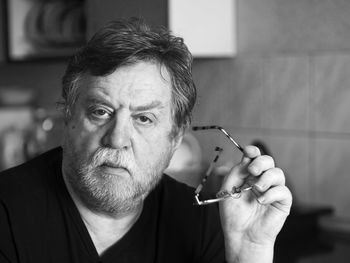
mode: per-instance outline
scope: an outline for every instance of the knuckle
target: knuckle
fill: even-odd
[[[276,175],[280,176],[278,177],[283,177],[284,179],[285,175],[284,177],[284,172],[281,168],[277,167],[273,168],[274,173],[276,173]]]
[[[293,197],[293,196],[290,190],[287,186],[285,186],[287,193],[288,197],[291,201],[292,203]]]
[[[256,162],[257,162],[263,165],[264,164],[268,165],[269,166],[274,167],[274,160],[271,156],[267,155],[262,155],[256,158]]]
[[[256,157],[261,155],[260,150],[257,146],[251,145],[249,145],[245,147],[244,150],[247,155],[252,158]]]
[[[285,185],[286,181],[286,179],[284,173],[282,169],[277,167],[278,168],[274,168],[277,178],[278,178],[282,185]]]
[[[264,177],[274,181],[278,182],[278,184],[284,185],[285,183],[285,178],[283,170],[281,168],[275,167],[277,168],[272,168],[266,171],[263,175]]]
[[[267,155],[264,155],[264,157],[266,160],[266,162],[270,163],[273,167],[275,164],[274,160],[271,156]]]
[[[252,146],[252,148],[256,154],[256,155],[260,156],[258,155],[261,155],[260,149],[256,146]]]
[[[290,200],[291,203],[293,199],[293,196],[291,192],[287,186],[283,185],[284,186],[279,186],[281,187],[281,191],[283,194],[286,200]]]

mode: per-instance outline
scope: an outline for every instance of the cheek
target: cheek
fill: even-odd
[[[68,147],[74,147],[76,151],[80,151],[84,150],[90,152],[96,150],[99,145],[99,132],[92,129],[83,121],[76,120],[72,120],[66,127],[65,132],[65,136],[70,139],[68,141],[69,144]]]
[[[169,157],[168,156],[170,152],[171,154],[172,150],[172,144],[168,136],[162,135],[155,135],[151,136],[139,143],[136,143],[134,147],[134,152],[136,160],[137,161],[142,164],[147,165],[147,163],[154,163],[161,159]]]

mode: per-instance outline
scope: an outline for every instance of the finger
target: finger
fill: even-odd
[[[241,165],[236,165],[238,166],[234,166],[230,171],[224,178],[222,185],[221,190],[231,190],[233,186],[237,186],[237,187],[243,184],[244,180],[249,174],[244,172],[240,166]]]
[[[292,195],[289,189],[284,185],[280,185],[275,187],[271,188],[259,197],[257,200],[260,204],[267,205],[271,204],[272,205],[281,210],[285,212],[289,212],[292,202]]]
[[[247,167],[252,160],[253,159],[261,155],[259,148],[255,146],[254,146],[249,145],[244,147],[242,160],[239,165],[233,167],[229,173],[226,176],[223,181],[222,185],[221,190],[230,190],[233,186],[237,186],[237,187],[241,186],[244,182],[244,180],[249,174]]]
[[[284,172],[279,168],[271,168],[263,173],[259,178],[255,184],[254,187],[256,187],[260,192],[264,192],[268,190],[269,188],[280,185],[285,185],[285,179]]]
[[[242,161],[241,160],[242,165],[246,165],[246,164],[250,163],[251,160],[261,155],[260,150],[258,147],[251,145],[247,145],[249,146],[245,146],[243,150],[243,154]]]
[[[252,160],[250,164],[249,164],[247,168],[249,173],[255,176],[259,176],[260,175],[267,170],[275,167],[275,165],[274,161],[272,157],[268,155],[261,155]]]

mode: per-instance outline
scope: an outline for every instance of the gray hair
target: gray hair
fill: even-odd
[[[62,80],[62,92],[63,102],[60,103],[63,107],[66,119],[70,117],[73,113],[75,103],[78,97],[79,81],[85,73],[95,76],[105,76],[111,74],[119,67],[133,64],[142,61],[154,61],[165,67],[171,76],[172,88],[172,113],[174,124],[175,132],[188,127],[191,122],[191,113],[196,100],[196,89],[192,75],[192,64],[193,58],[182,38],[173,36],[167,29],[161,27],[157,28],[152,28],[146,24],[143,20],[137,18],[133,18],[128,20],[112,21],[96,33],[89,42],[76,53],[70,60]]]

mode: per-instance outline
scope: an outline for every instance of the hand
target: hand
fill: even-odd
[[[285,185],[285,177],[283,172],[280,168],[276,168],[272,157],[265,155],[261,155],[259,149],[254,146],[248,146],[244,148],[244,155],[241,162],[237,165],[233,167],[225,177],[222,184],[221,189],[231,191],[233,187],[239,187],[248,181],[253,183],[253,189],[242,193],[241,197],[237,199],[229,198],[224,201],[220,202],[220,215],[225,238],[226,254],[228,261],[234,261],[233,258],[248,259],[247,262],[264,262],[263,258],[265,257],[267,262],[272,261],[273,251],[273,246],[277,235],[280,231],[286,219],[289,214],[292,202],[292,197],[290,191]],[[262,255],[267,253],[270,255]]]

